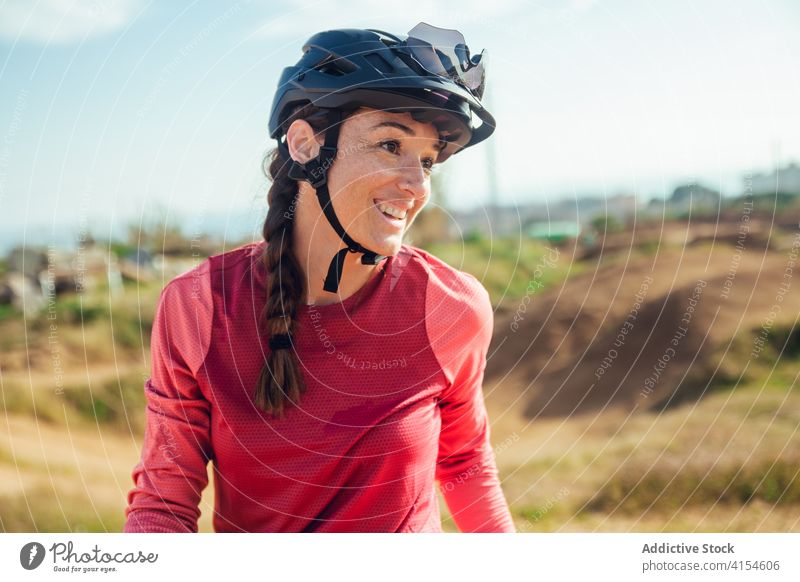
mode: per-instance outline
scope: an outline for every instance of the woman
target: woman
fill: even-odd
[[[311,37],[298,64],[284,70],[274,102],[269,132],[279,142],[267,169],[272,183],[263,240],[213,257],[168,284],[162,293],[152,336],[153,370],[145,386],[148,403],[145,442],[128,499],[126,532],[195,532],[208,460],[213,461],[216,498],[213,522],[216,532],[295,532],[300,531],[441,532],[436,481],[461,531],[515,531],[498,479],[481,388],[493,314],[486,291],[475,278],[454,269],[421,250],[402,244],[402,236],[429,198],[431,166],[489,136],[495,123],[481,105],[485,58],[471,57],[461,34],[420,24],[405,39],[374,30],[333,30]]]

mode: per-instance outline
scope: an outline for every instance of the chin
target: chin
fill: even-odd
[[[393,236],[377,241],[373,241],[372,245],[367,247],[377,253],[384,256],[394,256],[399,252],[403,242],[402,236],[393,237]]]

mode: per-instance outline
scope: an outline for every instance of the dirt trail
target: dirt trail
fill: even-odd
[[[563,286],[533,295],[523,309],[509,310],[496,318],[494,337],[486,373],[487,385],[494,385],[493,397],[507,405],[517,400],[525,417],[558,416],[598,411],[608,408],[653,408],[668,399],[697,398],[733,337],[740,343],[735,361],[726,361],[725,373],[737,375],[744,368],[743,349],[747,352],[774,304],[780,304],[777,321],[781,326],[794,321],[800,311],[800,281],[792,280],[792,244],[800,239],[774,238],[771,245],[779,244],[780,249],[768,249],[766,237],[747,238],[737,246],[727,235],[726,242],[709,243],[708,232],[700,236],[671,232],[671,239],[696,240],[691,244],[646,253],[626,251],[600,261],[587,272],[566,281]],[[630,247],[632,236],[624,234]]]

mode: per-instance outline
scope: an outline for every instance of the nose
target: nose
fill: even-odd
[[[415,198],[424,199],[428,193],[429,185],[428,178],[421,165],[419,163],[415,164],[409,164],[401,169],[401,175],[399,181],[399,185],[400,189],[411,194]]]

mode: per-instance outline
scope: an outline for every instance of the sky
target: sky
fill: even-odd
[[[304,41],[318,30],[346,27],[383,29],[403,35],[419,21],[462,31],[473,53],[485,47],[489,55],[487,101],[499,124],[490,142],[468,149],[437,168],[445,183],[449,207],[465,210],[490,203],[488,163],[493,159],[500,204],[524,204],[587,195],[637,194],[641,201],[666,196],[681,182],[700,181],[729,195],[740,194],[744,172],[767,172],[800,157],[800,3],[793,1],[549,1],[507,0],[454,2],[405,0],[401,3],[360,0],[328,1],[155,2],[142,0],[0,0],[0,241],[85,228],[119,237],[127,224],[162,215],[191,233],[222,225],[236,232],[257,230],[266,210],[267,185],[259,163],[273,143],[267,134],[269,110],[281,69],[298,61]]]

